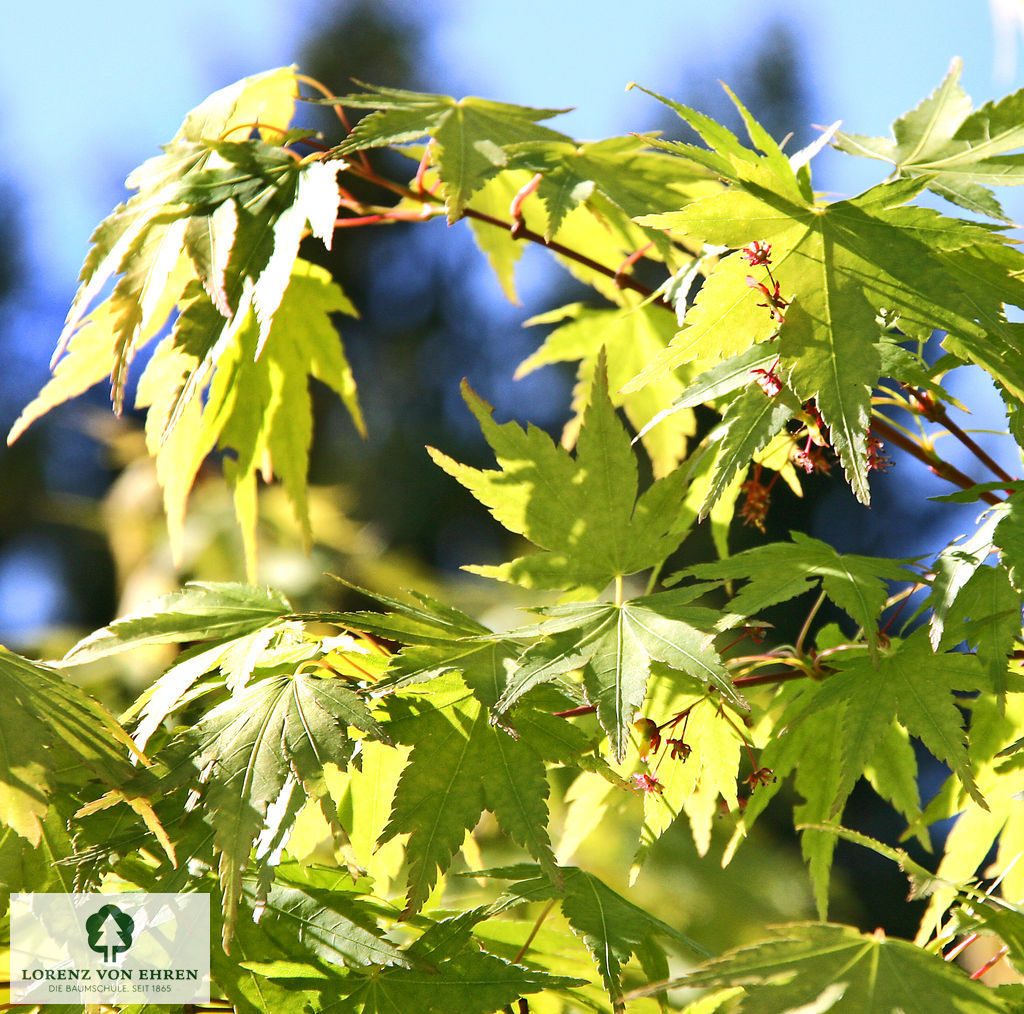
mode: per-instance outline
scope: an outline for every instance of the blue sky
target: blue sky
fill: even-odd
[[[383,1],[396,11],[409,10],[424,29],[427,44],[419,81],[432,90],[489,97],[532,105],[579,107],[557,126],[586,139],[648,127],[656,115],[652,99],[624,87],[630,81],[676,96],[683,83],[728,77],[757,51],[760,37],[775,22],[786,22],[796,37],[804,60],[812,123],[826,124],[841,118],[850,132],[877,134],[939,84],[954,55],[964,58],[963,84],[977,104],[1022,86],[1024,60],[1010,73],[1004,65],[1018,47],[1005,28],[1000,49],[989,5],[979,0],[860,0],[856,3],[800,0],[678,0],[515,0]],[[87,0],[37,0],[5,7],[5,52],[0,64],[0,139],[5,157],[0,173],[16,194],[17,220],[28,239],[26,286],[14,310],[27,398],[45,377],[45,368],[94,225],[123,197],[123,177],[173,135],[184,113],[212,91],[244,75],[299,60],[302,43],[337,7],[312,0]],[[823,153],[817,177],[835,191],[855,191],[879,180],[879,166]],[[10,560],[0,561],[0,618],[11,595]],[[1004,205],[1024,219],[1024,192]],[[997,0],[1019,10],[1024,0]],[[981,422],[999,425],[999,413]]]

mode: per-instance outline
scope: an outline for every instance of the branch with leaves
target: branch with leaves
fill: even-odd
[[[892,141],[826,130],[812,146],[788,156],[735,97],[749,143],[698,111],[654,95],[702,138],[703,146],[638,135],[581,143],[547,125],[559,111],[375,87],[335,97],[287,67],[240,81],[192,110],[169,145],[127,179],[134,194],[98,226],[54,359],[54,375],[12,428],[10,441],[49,410],[108,377],[115,412],[123,410],[132,362],[154,344],[135,389],[176,553],[182,550],[187,501],[202,465],[219,460],[242,534],[250,584],[196,581],[85,638],[53,665],[1,654],[0,879],[4,891],[186,890],[212,893],[222,947],[212,956],[216,1001],[239,1011],[332,1011],[659,1010],[1020,1010],[1023,986],[986,987],[946,960],[981,933],[1001,939],[1000,959],[1022,969],[1021,783],[1024,532],[1016,479],[956,421],[943,377],[957,367],[986,373],[1007,406],[1009,446],[1019,446],[1024,367],[1013,311],[1024,307],[1024,261],[991,187],[1022,180],[1021,92],[973,110],[954,67],[936,92],[894,123]],[[313,537],[307,476],[313,428],[309,378],[328,384],[363,431],[356,385],[333,320],[357,310],[330,274],[298,255],[305,239],[344,242],[351,229],[440,217],[466,222],[510,299],[524,242],[542,246],[596,296],[533,318],[551,329],[516,375],[557,363],[578,364],[570,418],[559,443],[535,426],[501,421],[467,383],[462,393],[495,459],[478,468],[431,447],[430,457],[521,544],[513,559],[466,569],[517,590],[526,618],[497,628],[425,591],[353,590],[376,609],[296,613],[284,595],[256,586],[261,485],[280,479],[307,546]],[[777,483],[802,496],[808,476],[840,471],[865,510],[889,448],[909,453],[959,489],[943,500],[987,505],[976,528],[921,563],[849,554],[801,532],[729,553],[734,521],[767,531]],[[683,825],[700,857],[719,850],[732,878],[762,812],[784,805],[787,787],[815,907],[798,922],[709,946],[700,914],[656,912],[635,895],[644,864]],[[835,847],[844,837],[896,861],[928,906],[914,943],[827,922]],[[955,820],[933,873],[899,849],[841,826],[848,799],[862,779],[923,844],[935,822]],[[157,645],[175,653],[163,673],[116,719],[66,676]],[[825,145],[886,161],[892,173],[862,194],[826,202],[812,188],[812,159]],[[333,149],[298,125],[300,87],[313,85],[347,128]],[[612,835],[626,843],[622,868],[585,869],[589,842]],[[929,756],[950,775],[931,801],[919,798],[919,764]],[[407,156],[408,179],[382,175],[368,154],[381,148]],[[983,218],[968,221],[913,203],[928,189]],[[963,471],[935,452],[937,434],[950,434],[977,464]],[[782,605],[797,612],[790,645],[765,618]],[[936,362],[924,353],[935,335],[945,351]],[[708,991],[680,1001],[677,985]]]

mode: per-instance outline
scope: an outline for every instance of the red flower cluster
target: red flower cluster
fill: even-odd
[[[741,491],[746,494],[743,505],[739,508],[739,513],[745,524],[752,526],[763,532],[765,531],[765,523],[770,503],[771,487],[763,484],[758,473],[753,477],[741,485]]]
[[[808,445],[794,454],[793,459],[794,463],[803,468],[806,473],[828,473],[831,467],[822,448],[816,446],[808,440]]]
[[[892,460],[882,454],[884,443],[876,436],[869,433],[867,440],[867,464],[868,470],[878,470],[884,472],[888,470],[893,464]]]
[[[635,788],[647,794],[654,794],[661,795],[663,792],[663,787],[659,781],[654,777],[645,773],[636,773],[632,775],[632,781]]]
[[[755,380],[767,397],[773,398],[781,392],[782,384],[781,378],[776,374],[775,369],[778,361],[770,370],[766,371],[758,368],[751,371],[751,373],[755,378]]]
[[[772,290],[764,283],[758,281],[751,276],[746,276],[746,282],[749,287],[759,289],[765,297],[766,301],[757,305],[769,308],[769,315],[773,320],[777,320],[781,323],[785,321],[782,312],[791,302],[781,296],[779,282],[775,281]]]

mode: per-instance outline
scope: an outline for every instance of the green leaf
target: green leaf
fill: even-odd
[[[354,314],[354,308],[324,269],[298,258],[262,350],[257,354],[261,334],[255,315],[250,313],[214,362],[205,344],[211,332],[206,318],[222,320],[194,283],[190,301],[178,320],[175,333],[161,343],[140,382],[136,405],[149,407],[146,442],[157,463],[173,545],[180,552],[185,503],[202,461],[216,448],[230,452],[224,467],[242,525],[250,579],[255,568],[255,518],[246,516],[242,506],[247,496],[255,497],[257,473],[280,478],[307,540],[311,537],[306,490],[313,421],[309,377],[324,382],[342,398],[360,434],[365,432],[353,376],[329,315],[339,312]],[[197,355],[190,354],[193,328],[200,346]],[[169,433],[167,419],[176,421]]]
[[[643,306],[622,310],[589,308],[578,303],[532,318],[526,324],[561,324],[548,335],[541,347],[520,364],[514,376],[522,377],[547,364],[580,361],[580,366],[572,406],[575,414],[563,430],[563,445],[574,445],[590,396],[602,347],[607,358],[609,392],[613,405],[622,408],[628,421],[640,433],[657,477],[668,475],[686,455],[687,439],[697,431],[692,412],[682,412],[668,425],[651,432],[653,420],[662,405],[678,397],[685,386],[676,375],[667,375],[640,391],[625,396],[619,389],[668,344],[674,330],[671,318],[657,307]]]
[[[1005,267],[999,274],[985,267],[986,250],[1004,243],[993,231],[918,208],[900,208],[924,187],[926,179],[893,181],[874,188],[854,198],[825,205],[817,204],[773,142],[752,129],[763,156],[721,140],[717,156],[730,162],[733,185],[727,192],[700,200],[677,212],[640,218],[641,225],[674,230],[703,242],[739,248],[755,240],[771,242],[771,278],[779,283],[782,297],[792,302],[778,324],[780,374],[801,401],[815,400],[856,496],[868,502],[866,445],[871,390],[880,376],[878,312],[882,308],[899,314],[902,332],[923,339],[939,327],[970,348],[971,355],[994,361],[992,346],[1017,348],[1002,313],[1002,302],[1021,299],[1007,291]],[[671,347],[626,387],[631,390],[694,358],[729,357],[770,336],[776,326],[746,278],[762,279],[734,254],[713,272]],[[1006,250],[997,256],[1019,262],[1019,255]]]
[[[785,390],[770,398],[756,384],[752,384],[733,401],[723,415],[714,470],[700,509],[700,517],[705,517],[758,452],[764,449],[801,407]]]
[[[468,97],[459,100],[446,96],[367,86],[367,93],[335,97],[328,104],[380,110],[362,119],[343,142],[330,152],[331,157],[341,157],[365,149],[410,142],[429,135],[434,140],[434,155],[439,176],[443,184],[449,224],[462,217],[467,201],[487,181],[507,166],[506,147],[528,141],[566,141],[565,136],[537,123],[567,110],[533,108]]]
[[[508,154],[508,167],[541,174],[538,193],[549,211],[545,238],[549,240],[556,235],[569,210],[586,201],[597,191],[630,217],[661,211],[676,210],[688,197],[687,184],[709,179],[710,174],[694,165],[688,174],[680,167],[679,160],[647,149],[647,139],[636,136],[626,136],[588,143],[577,143],[567,139],[527,142],[514,146]],[[664,238],[652,231],[649,238],[659,242]]]
[[[1017,593],[1024,591],[1024,507],[1019,496],[1010,496],[1004,503],[1001,516],[997,516],[996,528],[992,535],[993,544],[999,549],[1000,558]]]
[[[850,927],[817,922],[776,927],[765,941],[728,952],[720,958],[707,963],[704,968],[672,981],[669,986],[716,987],[743,985],[745,992],[737,1010],[751,1014],[785,1014],[799,1010],[857,1014],[871,1010],[883,1014],[927,1014],[939,1010],[970,1014],[1005,1012],[1005,1007],[988,988],[972,981],[954,964],[905,941],[886,937],[880,930],[867,936]]]
[[[621,604],[595,602],[573,603],[541,610],[552,619],[540,625],[540,632],[551,634],[521,656],[496,709],[504,712],[533,687],[581,669],[588,700],[597,706],[598,718],[609,737],[613,753],[620,760],[624,757],[635,712],[644,700],[652,661],[661,661],[720,691],[735,706],[745,709],[749,706],[735,688],[712,643],[714,634],[709,632],[717,615],[710,609],[689,605],[693,594],[688,590],[684,593],[673,591],[631,600]]]
[[[434,966],[427,971],[397,968],[381,968],[363,976],[352,974],[346,979],[331,985],[345,994],[340,1000],[330,996],[320,1009],[326,1014],[392,1014],[396,1011],[409,1011],[415,1014],[444,1014],[455,1010],[469,1014],[490,1014],[521,997],[547,989],[561,990],[585,984],[583,980],[564,976],[556,976],[507,961],[479,949],[465,931],[467,923],[483,914],[472,911],[432,925],[407,951],[409,958]]]
[[[69,650],[62,661],[63,665],[77,665],[135,649],[145,645],[182,643],[196,641],[225,641],[280,623],[293,609],[280,592],[236,583],[208,582],[188,582],[182,590],[157,599],[135,613],[118,619],[108,626],[91,634]]]
[[[806,715],[839,703],[845,707],[847,731],[844,735],[844,764],[849,772],[862,770],[871,754],[879,735],[893,718],[897,718],[910,734],[918,737],[935,756],[949,765],[977,805],[987,809],[987,804],[976,782],[968,759],[962,717],[953,694],[955,690],[977,690],[980,678],[980,667],[976,657],[954,653],[933,653],[926,632],[921,628],[903,642],[893,642],[890,648],[881,652],[876,667],[868,660],[836,660],[838,672],[827,679],[809,706]]]
[[[278,943],[285,954],[296,958],[304,951],[332,964],[350,966],[387,965],[409,967],[411,963],[407,955],[383,936],[372,913],[360,904],[359,897],[341,892],[273,884],[265,900],[256,903],[260,910],[259,925],[269,939]]]
[[[586,746],[585,737],[562,719],[531,710],[517,715],[515,734],[492,723],[488,710],[503,690],[510,658],[498,647],[461,660],[465,680],[449,675],[434,680],[428,693],[387,698],[392,717],[387,729],[398,742],[414,746],[396,789],[391,817],[379,840],[383,843],[402,833],[410,834],[405,852],[409,870],[405,916],[418,912],[434,886],[438,872],[446,872],[452,857],[485,808],[493,813],[506,833],[535,857],[551,878],[558,876],[548,834],[548,789],[544,760],[553,756],[563,759],[575,740],[576,751]]]
[[[947,618],[959,595],[976,571],[983,565],[993,549],[993,536],[999,517],[993,513],[971,536],[957,538],[941,552],[936,560],[931,594],[928,601],[932,611],[929,628],[932,647],[937,648],[943,638]]]
[[[707,955],[707,951],[693,940],[607,887],[598,877],[575,867],[560,868],[564,892],[559,896],[546,879],[526,879],[535,875],[536,867],[524,864],[519,867],[481,871],[483,875],[519,881],[508,889],[492,908],[497,911],[521,901],[536,901],[559,897],[562,910],[574,932],[580,936],[594,960],[616,1011],[625,1011],[621,981],[623,966],[638,949],[648,946],[658,937],[666,938],[699,954]]]
[[[1024,110],[1024,89],[973,111],[971,100],[958,84],[963,63],[956,57],[943,83],[913,110],[900,117],[892,125],[893,139],[837,133],[834,145],[845,153],[879,159],[893,165],[901,177],[926,177],[929,189],[967,210],[1009,221],[988,187],[992,185],[1018,185],[1024,182],[1024,154],[1011,154],[1024,146],[1024,130],[1021,126],[1021,115]]]
[[[900,561],[849,554],[839,554],[828,544],[798,532],[792,532],[790,543],[772,543],[747,550],[727,559],[688,568],[683,574],[700,578],[750,581],[730,600],[730,611],[740,617],[753,616],[770,606],[797,596],[809,590],[819,580],[826,595],[853,618],[864,632],[874,653],[878,644],[877,620],[889,593],[884,581],[913,582],[916,576],[903,568]]]
[[[128,755],[133,746],[126,732],[102,706],[55,669],[29,661],[0,646],[0,685],[5,706],[0,709],[0,821],[36,846],[40,844],[46,817],[59,785],[82,786],[92,775],[109,787],[121,786],[133,774]]]
[[[987,670],[993,690],[1001,697],[1006,694],[1008,660],[1015,642],[1021,635],[1021,606],[1019,598],[1011,585],[1005,568],[983,566],[976,569],[958,596],[953,609],[947,619],[943,643],[948,647],[964,639],[975,649],[977,656]]]
[[[689,517],[680,507],[686,476],[679,469],[654,483],[638,498],[638,468],[628,438],[610,403],[603,367],[599,366],[577,445],[575,460],[532,424],[525,431],[515,422],[497,425],[491,417],[491,408],[466,387],[463,392],[502,470],[481,470],[462,465],[436,450],[430,451],[436,463],[471,491],[503,526],[527,538],[544,551],[498,567],[469,567],[471,571],[529,587],[571,589],[576,596],[596,595],[615,577],[635,573],[660,563],[684,540]]]
[[[225,944],[230,940],[250,851],[258,836],[273,823],[269,807],[287,807],[296,789],[327,806],[324,816],[333,817],[324,779],[324,764],[332,763],[344,770],[355,746],[347,731],[351,725],[372,738],[388,741],[387,735],[359,697],[338,679],[323,679],[300,668],[262,678],[208,713],[184,738],[195,750],[195,763],[205,774],[204,799],[215,830],[215,846],[220,855],[219,873],[224,892]],[[294,810],[281,827],[283,832],[294,818]]]

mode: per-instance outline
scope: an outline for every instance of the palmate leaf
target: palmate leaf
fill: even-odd
[[[617,310],[591,308],[577,303],[529,319],[527,325],[558,324],[540,347],[518,366],[515,376],[520,378],[547,364],[579,361],[578,379],[572,402],[574,415],[563,430],[562,445],[571,446],[575,443],[590,398],[599,357],[603,347],[607,359],[608,385],[612,403],[623,410],[630,423],[639,432],[657,477],[668,475],[686,455],[687,439],[697,431],[692,411],[680,411],[670,424],[653,429],[649,425],[661,406],[679,397],[685,386],[677,375],[668,374],[639,391],[625,396],[619,389],[666,347],[675,330],[671,317],[658,308],[645,306]]]
[[[563,913],[575,933],[581,937],[597,966],[616,1012],[625,1011],[622,987],[623,966],[632,956],[652,947],[664,954],[658,939],[666,939],[699,955],[708,956],[708,952],[698,943],[615,892],[594,875],[575,867],[560,867],[562,892],[556,891],[549,880],[538,876],[539,869],[530,864],[481,871],[481,875],[514,882],[494,904],[491,909],[495,914],[522,902],[558,899]]]
[[[11,442],[39,416],[109,374],[115,411],[121,411],[129,368],[137,352],[164,328],[176,306],[177,316],[172,335],[161,342],[140,384],[136,407],[147,408],[147,439],[164,491],[172,548],[180,556],[185,500],[204,457],[218,446],[239,454],[227,473],[244,533],[250,576],[254,572],[256,470],[262,459],[266,478],[279,473],[308,539],[305,479],[311,426],[305,374],[320,378],[339,394],[362,433],[353,377],[328,318],[334,312],[354,313],[353,307],[324,271],[297,259],[300,240],[307,230],[330,246],[339,199],[336,176],[341,164],[316,157],[301,161],[282,145],[298,91],[294,71],[282,70],[248,79],[214,96],[190,115],[164,153],[136,169],[126,181],[139,192],[99,225],[55,354],[56,374],[23,412],[8,435]],[[108,280],[118,276],[110,297],[96,304]],[[262,355],[276,321],[274,350]],[[240,346],[257,365],[239,363]],[[262,138],[247,139],[258,122]],[[221,387],[206,394],[220,374]]]
[[[479,908],[431,925],[404,953],[415,968],[382,967],[364,975],[351,973],[344,979],[330,982],[319,1010],[327,1014],[391,1014],[396,1011],[418,1014],[447,1014],[455,1010],[469,1014],[490,1014],[521,997],[545,990],[563,990],[586,984],[583,979],[554,975],[505,960],[480,949],[470,932],[473,923],[484,917],[485,912]]]
[[[760,763],[774,774],[773,780],[757,787],[748,800],[733,845],[737,843],[781,789],[785,778],[793,774],[793,787],[803,800],[794,806],[794,824],[800,829],[801,849],[811,879],[819,915],[824,919],[828,910],[830,876],[838,834],[825,826],[840,820],[849,797],[861,776],[866,777],[880,797],[888,801],[911,823],[921,816],[917,785],[918,764],[908,734],[890,710],[880,706],[878,715],[871,713],[872,687],[863,686],[864,697],[852,695],[848,703],[836,694],[818,701],[823,685],[805,682],[785,688],[775,703],[782,710],[777,724],[786,734],[772,737],[761,752]],[[841,665],[856,668],[857,658],[868,667],[863,651],[856,651]]]
[[[1017,344],[1002,314],[1003,301],[1022,302],[1022,287],[984,266],[990,249],[1002,265],[1007,258],[1024,265],[995,232],[924,209],[901,207],[925,187],[926,179],[895,180],[848,200],[822,205],[814,201],[803,169],[795,173],[776,145],[740,106],[762,155],[745,148],[721,127],[705,134],[716,147],[715,157],[729,164],[730,189],[675,212],[639,218],[639,224],[669,229],[701,241],[736,248],[756,240],[771,242],[773,274],[785,298],[793,301],[780,325],[770,318],[746,280],[752,271],[739,256],[729,256],[711,275],[670,348],[626,387],[633,390],[677,365],[698,358],[728,358],[779,331],[780,375],[801,401],[815,399],[856,496],[867,503],[867,437],[871,390],[881,374],[879,309],[898,314],[902,333],[924,339],[936,328],[945,330],[975,358],[983,357],[1005,383],[1010,375],[990,349],[1015,349]]]
[[[877,622],[888,593],[885,581],[914,582],[917,576],[903,567],[902,561],[839,553],[826,543],[798,532],[792,532],[790,543],[773,543],[746,550],[727,559],[688,568],[682,575],[704,579],[745,580],[749,582],[730,601],[730,612],[739,617],[754,616],[766,608],[804,593],[819,581],[826,595],[857,622],[874,650],[878,643]]]
[[[502,470],[481,470],[460,464],[433,448],[429,450],[435,462],[472,492],[508,530],[521,534],[545,551],[500,566],[468,567],[473,572],[533,588],[570,589],[575,597],[597,596],[612,579],[657,565],[681,544],[692,517],[681,505],[687,477],[680,469],[657,481],[638,497],[638,468],[629,440],[609,400],[603,357],[595,373],[594,384],[573,458],[533,425],[524,430],[514,422],[498,425],[491,417],[491,408],[465,386],[464,394]]]
[[[843,1014],[930,1014],[938,1010],[968,1014],[1005,1014],[1007,1008],[988,987],[972,981],[958,966],[905,941],[888,938],[880,931],[867,936],[850,927],[824,923],[806,923],[776,927],[769,938],[757,944],[735,950],[672,982],[670,986],[714,987],[743,986],[744,992],[736,1010],[750,1014],[793,1014],[797,1011]]]
[[[278,946],[282,955],[294,959],[306,952],[332,964],[349,966],[390,965],[409,967],[412,963],[406,955],[385,937],[378,927],[374,913],[355,894],[341,890],[329,890],[274,883],[264,899],[259,898],[259,890],[249,887],[247,900],[251,907],[260,909],[259,925],[268,939]]]
[[[614,756],[621,760],[625,754],[635,713],[645,698],[651,663],[659,660],[717,690],[737,708],[749,707],[734,686],[712,643],[714,634],[710,632],[719,614],[707,608],[691,605],[694,592],[688,588],[685,592],[669,591],[616,604],[599,602],[572,603],[540,610],[551,619],[540,624],[538,632],[549,635],[522,654],[496,707],[499,712],[507,710],[532,688],[580,669],[588,701],[597,706],[598,719],[608,735]]]
[[[434,141],[434,160],[443,185],[449,223],[461,218],[468,200],[482,185],[507,165],[507,146],[530,141],[569,141],[564,135],[538,123],[568,110],[531,108],[468,97],[458,100],[447,96],[367,86],[367,92],[322,100],[328,104],[380,110],[363,118],[344,141],[329,153],[331,157],[342,157],[361,150],[410,142],[429,136]]]
[[[224,896],[224,933],[226,945],[232,933],[245,870],[253,844],[273,819],[267,809],[273,805],[289,814],[275,832],[282,835],[296,814],[291,799],[297,792],[320,801],[326,816],[334,817],[325,795],[324,764],[332,763],[344,770],[355,746],[347,731],[351,725],[369,737],[388,742],[388,736],[361,699],[339,679],[325,679],[301,669],[300,665],[260,679],[205,715],[184,737],[194,752],[194,763],[204,772],[204,799],[215,833],[214,845],[220,854],[219,872]]]
[[[970,798],[956,775],[951,776],[927,806],[921,824],[956,818],[946,838],[936,875],[948,884],[972,883],[978,876],[998,878],[1002,895],[1012,901],[1024,896],[1024,871],[1020,867],[1019,857],[1024,845],[1024,809],[1020,804],[1024,783],[1024,771],[1015,757],[1004,756],[1015,739],[1024,735],[1024,703],[1019,694],[1009,694],[1004,704],[992,695],[982,695],[965,704],[971,719],[969,754],[973,773],[986,804],[983,808]],[[954,888],[935,891],[921,922],[918,941],[927,940],[938,927],[943,914],[957,896]]]
[[[164,153],[130,173],[126,184],[139,192],[98,226],[54,358],[59,360],[89,307],[113,274],[121,275],[109,299],[110,372],[114,407],[120,412],[128,367],[139,348],[166,321],[166,295],[176,300],[188,278],[177,271],[184,261],[204,284],[224,321],[224,340],[230,340],[232,318],[255,305],[264,338],[287,280],[306,223],[328,243],[339,196],[334,181],[337,169],[317,160],[300,165],[282,148],[265,140],[268,134],[281,142],[287,121],[264,133],[264,140],[224,140],[234,130],[249,134],[255,121],[238,117],[266,114],[292,117],[297,90],[294,71],[280,70],[248,79],[212,97],[190,115]]]
[[[492,812],[508,835],[533,855],[552,878],[558,876],[547,830],[548,812],[545,760],[569,760],[587,747],[587,736],[562,719],[530,709],[517,714],[515,734],[491,722],[489,711],[503,689],[511,658],[499,648],[458,661],[465,676],[445,675],[433,680],[429,693],[408,693],[387,699],[391,717],[387,729],[397,742],[414,746],[396,789],[391,817],[380,838],[381,843],[407,832],[406,859],[409,869],[405,916],[418,911],[469,831],[476,825],[484,808]]]
[[[187,497],[206,455],[219,448],[231,456],[224,466],[242,528],[250,579],[254,579],[257,475],[280,478],[307,540],[311,537],[306,496],[309,453],[312,440],[312,404],[308,378],[323,381],[342,398],[359,432],[365,432],[352,373],[329,315],[338,312],[354,314],[354,308],[324,269],[298,258],[259,356],[260,329],[255,314],[249,311],[231,342],[212,364],[208,344],[218,332],[205,324],[208,317],[223,320],[194,281],[173,334],[161,341],[140,381],[136,404],[147,408],[146,443],[156,460],[173,547],[180,551]],[[177,420],[168,434],[167,420]]]
[[[1015,185],[1024,183],[1024,128],[1021,123],[1024,110],[1024,91],[1018,91],[996,102],[990,102],[975,111],[970,98],[959,85],[962,62],[957,57],[940,86],[914,109],[897,119],[892,125],[893,139],[838,133],[833,145],[845,153],[879,159],[893,165],[899,175],[907,177],[925,176],[929,189],[968,210],[1009,221],[988,187],[992,185]]]
[[[80,786],[93,777],[111,788],[125,783],[133,773],[129,758],[133,748],[127,733],[102,706],[55,669],[27,660],[0,646],[0,686],[4,703],[0,711],[0,824],[8,826],[36,847],[40,844],[46,816],[59,785]]]
[[[953,653],[933,653],[925,631],[921,629],[902,642],[893,641],[873,666],[869,659],[837,661],[838,672],[827,679],[806,710],[805,716],[841,703],[845,709],[844,762],[848,770],[859,771],[866,765],[882,732],[894,718],[929,749],[934,756],[948,764],[976,804],[987,809],[987,804],[976,782],[968,758],[962,716],[953,693],[958,690],[976,690],[982,681],[981,668],[975,656]]]
[[[677,209],[680,203],[702,189],[706,192],[716,188],[707,171],[695,165],[686,171],[677,160],[659,152],[650,151],[644,137],[628,136],[587,143],[578,143],[568,140],[533,141],[515,145],[508,153],[508,167],[541,174],[537,192],[547,209],[548,217],[545,238],[549,240],[556,236],[567,213],[597,192],[630,217]],[[656,243],[665,243],[664,236],[650,229],[647,236]]]
[[[118,619],[80,641],[61,659],[64,665],[82,664],[147,645],[229,640],[278,623],[293,610],[287,600],[277,591],[229,582],[188,582],[182,590],[157,599],[133,614]]]

